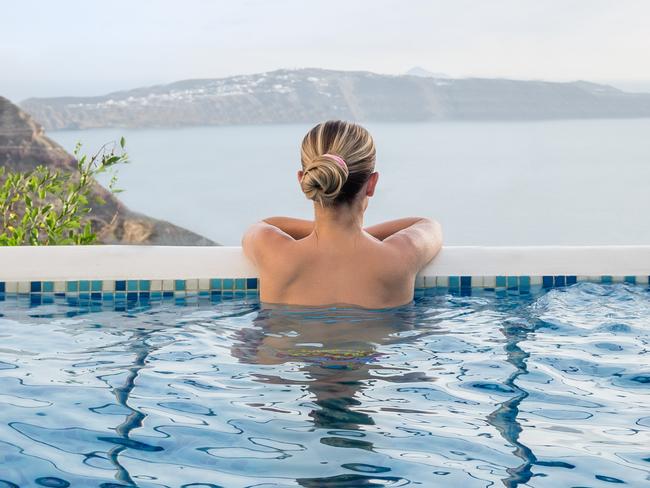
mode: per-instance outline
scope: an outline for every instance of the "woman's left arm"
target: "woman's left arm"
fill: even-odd
[[[262,220],[264,222],[278,228],[296,240],[302,239],[312,233],[314,227],[314,223],[312,220],[308,220],[286,217],[270,217]]]

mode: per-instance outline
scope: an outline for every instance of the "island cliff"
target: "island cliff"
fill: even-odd
[[[168,222],[151,218],[128,209],[123,203],[99,184],[95,184],[92,192],[106,201],[106,205],[94,207],[89,215],[101,243],[173,245],[216,245],[213,241]],[[76,171],[76,160],[60,146],[44,135],[44,129],[26,113],[5,98],[0,97],[0,165],[11,171],[29,171],[40,165],[64,171]]]

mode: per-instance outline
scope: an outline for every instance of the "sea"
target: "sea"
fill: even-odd
[[[575,245],[650,244],[650,119],[585,119],[577,120],[402,123],[364,123],[376,140],[379,180],[375,196],[371,198],[364,222],[369,225],[385,220],[408,216],[424,216],[440,220],[447,245]],[[118,186],[126,191],[118,196],[133,210],[182,226],[224,245],[238,245],[247,226],[265,217],[278,215],[311,218],[314,206],[300,191],[296,172],[300,169],[300,143],[310,124],[193,127],[187,128],[68,130],[47,133],[70,152],[78,141],[89,154],[104,144],[124,137],[131,162],[120,169]]]

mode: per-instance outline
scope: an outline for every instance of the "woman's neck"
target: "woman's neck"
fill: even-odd
[[[354,237],[355,238],[363,232],[363,223],[364,209],[356,201],[349,205],[343,205],[336,207],[321,207],[319,203],[314,206],[315,212],[314,231],[318,239],[327,239],[332,238],[337,240]]]

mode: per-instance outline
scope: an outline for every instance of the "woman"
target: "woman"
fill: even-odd
[[[439,252],[442,242],[441,228],[438,223],[425,218],[405,218],[363,228],[363,217],[369,200],[374,194],[379,174],[374,171],[376,150],[373,139],[363,127],[346,121],[328,121],[314,126],[302,140],[301,154],[302,170],[298,171],[298,181],[307,198],[314,201],[315,221],[281,217],[267,218],[248,229],[242,240],[244,253],[257,267],[260,277],[260,298],[262,302],[302,305],[350,304],[368,308],[383,308],[399,306],[412,301],[416,273]]]

